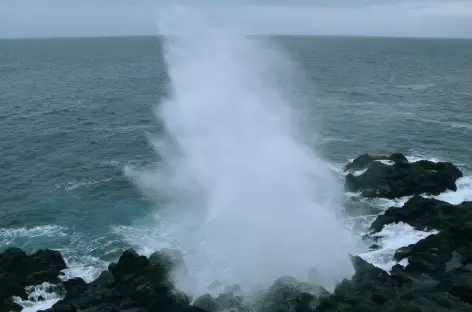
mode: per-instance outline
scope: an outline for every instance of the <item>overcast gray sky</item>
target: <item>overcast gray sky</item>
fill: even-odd
[[[156,11],[171,3],[189,3],[200,8],[214,20],[225,27],[246,33],[293,34],[375,35],[380,36],[451,37],[472,38],[472,0],[281,0],[101,0],[0,0],[0,38],[34,37],[134,35],[157,35],[156,20]]]

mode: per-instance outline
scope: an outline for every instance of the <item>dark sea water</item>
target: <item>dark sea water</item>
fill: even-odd
[[[154,166],[159,160],[148,141],[147,133],[158,133],[163,130],[152,111],[169,91],[168,75],[158,38],[122,38],[19,40],[1,40],[0,46],[0,249],[16,245],[28,251],[47,247],[63,250],[73,268],[69,274],[93,277],[98,268],[115,259],[121,250],[129,246],[119,233],[119,228],[132,226],[136,220],[143,220],[158,207],[144,196],[124,173],[125,167],[144,168]],[[361,153],[386,154],[399,151],[413,158],[448,160],[458,164],[468,175],[472,170],[472,41],[460,40],[300,37],[272,38],[302,70],[308,87],[303,101],[314,127],[305,133],[315,149],[331,162],[334,171]],[[460,186],[462,200],[472,200],[471,182],[465,179]]]

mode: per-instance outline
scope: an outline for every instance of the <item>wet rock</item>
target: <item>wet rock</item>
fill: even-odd
[[[351,173],[346,176],[345,186],[346,190],[354,192],[362,192],[362,196],[370,198],[381,197],[392,199],[405,196],[426,194],[437,195],[447,190],[457,191],[456,180],[463,176],[462,172],[454,165],[448,162],[440,162],[436,163],[429,161],[421,161],[409,163],[402,154],[393,154],[387,157],[370,156],[366,154],[357,158],[351,163],[346,166],[347,171],[359,170],[359,168],[368,168],[363,174],[357,176]],[[376,160],[390,160],[393,165],[389,165],[376,161]]]
[[[308,283],[300,283],[293,277],[284,276],[275,281],[268,291],[260,297],[256,305],[256,311],[266,312],[273,311],[283,312],[314,311],[319,302],[319,298],[329,296],[329,293],[323,287]]]
[[[377,244],[374,244],[370,246],[369,249],[372,250],[377,250],[381,249],[381,246]]]
[[[388,224],[403,222],[408,224],[419,230],[447,230],[451,228],[458,228],[472,226],[472,203],[466,202],[459,205],[452,205],[448,203],[434,199],[427,199],[420,196],[414,196],[401,208],[395,207],[391,207],[383,214],[378,216],[372,224],[370,228],[373,233],[380,232],[385,225]]]
[[[26,286],[32,286],[41,284],[45,282],[53,284],[60,283],[59,275],[61,271],[67,267],[64,260],[59,252],[47,249],[45,250],[38,250],[35,254],[28,255],[20,249],[16,248],[10,248],[0,254],[0,311],[16,311],[20,310],[17,305],[13,303],[11,297],[16,296],[26,299],[27,295],[25,290]]]
[[[365,311],[369,312],[380,311],[387,311],[391,312],[402,311],[470,311],[472,308],[468,303],[455,296],[440,289],[440,280],[425,274],[411,275],[404,270],[400,265],[393,267],[391,275],[371,265],[358,257],[353,257],[352,259],[356,272],[351,280],[346,279],[336,287],[334,294],[320,298],[320,302],[315,311]]]
[[[65,298],[54,305],[53,309],[64,305],[70,305],[78,310],[90,312],[97,311],[185,311],[196,310],[189,306],[190,300],[186,295],[176,290],[172,284],[169,277],[174,261],[166,252],[153,254],[149,259],[143,256],[138,255],[135,251],[130,249],[123,252],[117,263],[110,264],[108,271],[103,272],[93,283],[85,284],[80,280],[76,280],[66,285],[67,292]]]
[[[389,156],[373,156],[366,153],[366,154],[361,155],[356,158],[351,162],[345,166],[345,171],[358,171],[366,169],[373,163],[377,161],[389,161],[398,164],[408,163],[407,158],[403,154],[399,153],[395,153]]]

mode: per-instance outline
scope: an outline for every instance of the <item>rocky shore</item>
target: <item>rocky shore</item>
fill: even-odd
[[[368,198],[376,197],[395,198],[405,196],[412,196],[402,208],[392,207],[377,217],[370,227],[370,234],[379,233],[385,225],[403,222],[419,230],[437,230],[437,234],[431,235],[415,244],[398,249],[393,259],[406,265],[396,264],[390,272],[379,269],[357,256],[350,257],[356,272],[354,276],[339,283],[331,294],[315,282],[300,282],[290,277],[281,277],[268,289],[249,298],[241,296],[237,285],[228,288],[216,298],[209,295],[191,298],[174,287],[170,277],[173,268],[186,266],[178,252],[170,250],[161,250],[148,257],[141,256],[132,250],[124,251],[118,261],[112,264],[93,282],[87,283],[80,278],[63,281],[59,277],[67,265],[59,252],[50,250],[40,250],[30,256],[13,247],[0,254],[0,312],[20,311],[21,307],[12,300],[14,296],[26,299],[25,286],[37,285],[47,282],[56,286],[63,298],[47,311],[64,312],[84,311],[88,312],[103,311],[107,312],[118,311],[138,312],[155,311],[259,311],[263,312],[342,311],[426,312],[447,311],[472,311],[472,203],[451,204],[422,196],[436,195],[447,190],[456,191],[456,180],[462,177],[462,173],[453,163],[422,161],[411,163],[401,154],[396,153],[386,157],[362,155],[346,166],[346,190],[357,192]]]

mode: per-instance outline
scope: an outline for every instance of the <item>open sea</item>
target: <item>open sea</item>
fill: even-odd
[[[31,252],[39,248],[59,249],[70,264],[65,277],[79,276],[90,281],[126,248],[132,247],[145,255],[161,245],[177,248],[179,243],[156,234],[162,229],[155,221],[163,205],[168,206],[168,194],[152,192],[154,179],[145,179],[165,158],[154,138],[169,130],[186,135],[193,130],[222,144],[216,150],[231,151],[240,134],[228,135],[215,120],[234,115],[224,123],[251,126],[254,144],[239,145],[251,153],[234,148],[242,175],[230,175],[231,182],[197,171],[207,195],[215,193],[215,203],[225,203],[221,196],[230,196],[231,191],[212,192],[221,181],[240,191],[233,196],[248,196],[243,204],[251,201],[251,191],[237,187],[247,178],[264,182],[259,175],[270,174],[270,182],[285,177],[303,190],[303,181],[289,166],[300,158],[287,154],[291,144],[270,145],[270,152],[257,152],[266,138],[250,119],[270,115],[271,99],[281,97],[268,92],[259,70],[251,74],[252,67],[261,65],[261,72],[270,71],[278,62],[265,63],[265,58],[253,59],[248,48],[234,53],[242,56],[222,60],[226,48],[217,43],[212,57],[209,47],[190,49],[185,53],[200,55],[200,61],[172,71],[168,67],[179,58],[190,58],[182,53],[170,60],[163,55],[162,42],[158,37],[119,37],[111,38],[0,40],[0,251],[14,245]],[[296,86],[286,91],[304,117],[299,135],[305,144],[323,160],[315,162],[318,170],[328,170],[340,189],[344,179],[342,168],[351,159],[363,153],[384,154],[402,152],[412,160],[424,159],[454,162],[464,171],[465,177],[458,181],[458,192],[441,194],[437,197],[455,204],[472,198],[472,40],[318,37],[264,37],[250,40],[269,42],[272,50],[277,48],[291,64],[291,70],[276,72],[282,76],[297,71]],[[356,252],[376,265],[386,269],[392,266],[391,256],[396,249],[429,235],[401,224],[384,228],[380,251],[371,252],[360,246]],[[353,237],[360,237],[376,214],[392,205],[401,205],[405,200],[359,200],[349,203],[351,194],[340,194],[338,198],[348,210],[345,225]],[[297,202],[288,196],[299,194],[293,190],[284,195],[285,184],[274,184],[274,189],[261,188],[266,194],[277,193],[289,212]],[[181,111],[157,109],[176,91],[185,105]],[[267,99],[259,112],[241,112],[242,101]],[[182,140],[190,157],[205,162],[204,153]],[[245,85],[238,79],[238,88],[228,88],[235,76],[255,79]],[[278,217],[265,214],[271,208],[263,207],[259,221],[262,228],[265,220]],[[242,223],[246,215],[236,217],[234,208],[227,217]],[[202,104],[219,101],[225,112],[214,106]],[[209,156],[219,167],[219,152]],[[182,197],[195,190],[182,187]],[[253,167],[240,165],[248,159],[252,161]],[[283,167],[274,161],[284,155]],[[287,213],[274,208],[274,215]],[[178,163],[180,169],[190,164]],[[215,131],[221,134],[216,141]],[[323,240],[330,241],[330,233]],[[186,128],[184,123],[195,123]],[[201,94],[195,97],[198,87]],[[273,174],[279,169],[283,174]]]

